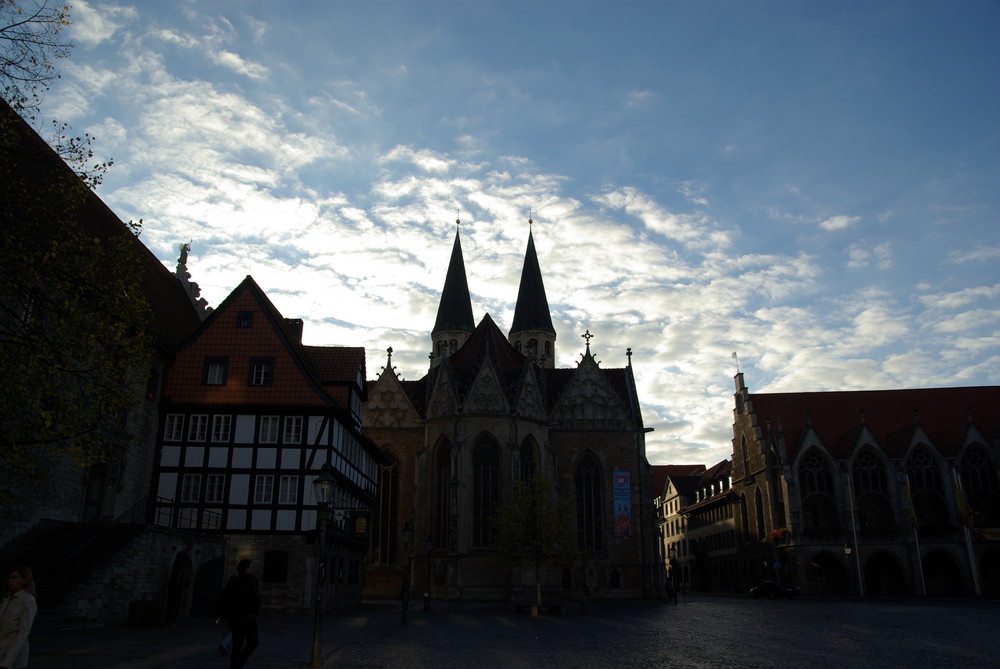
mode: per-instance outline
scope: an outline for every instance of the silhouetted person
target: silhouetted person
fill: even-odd
[[[229,624],[232,635],[232,647],[230,662],[230,669],[241,669],[259,643],[259,639],[256,618],[260,608],[260,599],[258,582],[252,573],[251,561],[245,558],[237,564],[237,575],[231,578],[221,593],[217,617],[226,619]]]

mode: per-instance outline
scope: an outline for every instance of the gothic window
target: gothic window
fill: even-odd
[[[755,493],[755,499],[756,529],[757,539],[763,541],[767,535],[765,523],[764,503],[760,489],[758,488]]]
[[[457,350],[457,340],[453,339],[451,340],[450,341],[450,354],[454,354]]]
[[[872,446],[866,446],[857,455],[852,466],[852,477],[856,502],[857,521],[863,534],[882,534],[891,533],[894,529],[893,514],[888,495],[888,481],[883,461]]]
[[[436,510],[435,519],[435,545],[447,547],[451,545],[450,520],[450,493],[451,471],[451,451],[450,444],[444,442],[439,445],[435,462],[435,480],[436,484],[435,505]]]
[[[535,451],[534,446],[530,439],[525,439],[521,445],[519,454],[520,476],[520,480],[527,481],[531,479],[535,474],[536,469],[535,456]]]
[[[820,534],[839,533],[840,527],[834,494],[833,477],[829,460],[817,449],[812,448],[803,456],[798,469],[798,479],[803,509],[803,525],[807,533]]]
[[[577,518],[577,545],[580,550],[589,551],[597,551],[603,549],[603,536],[602,511],[603,505],[601,469],[596,457],[591,453],[587,453],[580,460],[575,475],[576,514]]]
[[[740,503],[741,531],[743,541],[749,541],[750,537],[749,524],[748,507],[745,495],[740,495]]]
[[[741,436],[741,452],[744,478],[749,478],[749,463],[747,442],[745,436]]]
[[[491,547],[494,542],[494,534],[493,518],[500,494],[500,460],[499,449],[491,439],[483,437],[476,444],[473,455],[473,547]]]
[[[953,529],[949,519],[940,468],[937,460],[926,445],[921,444],[912,451],[906,463],[906,472],[910,490],[910,497],[917,527],[923,533],[949,532]]]
[[[962,456],[960,473],[964,492],[969,510],[972,515],[972,522],[978,527],[993,527],[1000,526],[1000,485],[998,481],[997,468],[989,454],[981,444],[975,443],[970,446]]]
[[[380,468],[376,514],[373,520],[373,524],[371,560],[373,565],[394,565],[397,561],[397,550],[399,499],[399,466],[395,457],[389,451],[383,451],[383,461],[387,463]]]
[[[552,353],[552,343],[549,341],[545,341],[544,352],[546,359],[551,359]]]
[[[536,339],[529,339],[527,343],[527,348],[528,356],[531,357],[537,355],[538,344]]]

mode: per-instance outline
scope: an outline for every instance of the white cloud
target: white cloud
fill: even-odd
[[[857,269],[871,267],[881,270],[889,270],[892,266],[892,242],[883,242],[873,247],[869,247],[866,241],[862,240],[851,245],[848,250],[848,260],[846,266],[850,269]]]
[[[246,60],[237,54],[226,50],[222,50],[217,52],[210,51],[208,55],[218,65],[228,68],[234,72],[255,79],[261,79],[267,76],[268,72],[267,68],[257,63]]]
[[[73,40],[87,47],[92,47],[110,39],[123,24],[112,19],[117,18],[130,19],[136,16],[135,8],[107,5],[101,5],[96,9],[84,0],[73,0],[71,7],[70,17],[71,23],[71,33]]]
[[[843,230],[855,224],[860,220],[860,216],[854,216],[838,215],[827,218],[818,225],[824,230],[831,231]]]

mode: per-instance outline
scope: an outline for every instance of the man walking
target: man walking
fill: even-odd
[[[252,572],[251,559],[242,559],[237,566],[237,575],[232,577],[221,593],[219,602],[218,617],[228,621],[232,635],[232,649],[230,660],[230,669],[242,669],[259,642],[256,618],[260,608],[260,599],[258,583]]]

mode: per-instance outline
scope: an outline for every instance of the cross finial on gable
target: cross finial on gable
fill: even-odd
[[[589,331],[589,329],[582,335],[581,335],[586,341],[586,345],[587,351],[589,354],[589,347],[590,339],[594,337]]]

